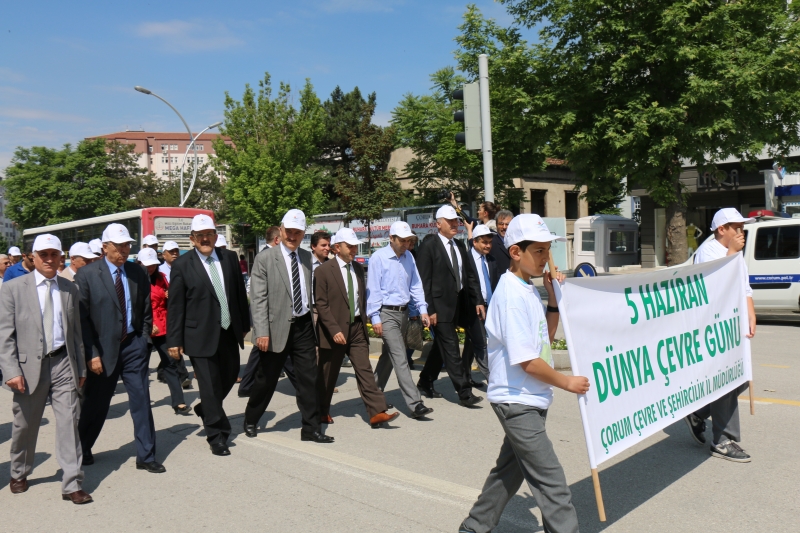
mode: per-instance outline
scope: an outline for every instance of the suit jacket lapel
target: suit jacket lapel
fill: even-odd
[[[215,299],[217,299],[216,292],[211,281],[209,276],[205,268],[200,259],[196,250],[192,250],[188,253],[192,254],[190,257],[190,262],[192,263],[197,275],[202,279],[204,283]]]
[[[69,293],[66,284],[59,275],[57,279],[61,301],[62,319],[63,329],[66,339],[66,332],[69,331],[70,321],[68,310],[70,306],[71,295]]]
[[[359,301],[355,303],[359,308],[361,312],[361,316],[365,318],[366,295],[366,289],[365,285],[363,269],[356,262],[351,262],[352,267],[356,275],[359,291]]]
[[[35,321],[38,332],[42,335],[44,330],[43,325],[43,314],[40,307],[35,275],[32,272],[24,277],[28,287],[27,291],[28,295],[27,301],[30,308],[29,312],[31,317],[39,317]]]
[[[293,299],[293,293],[291,283],[288,272],[282,248],[278,244],[276,253],[273,254],[275,263],[280,276],[283,280],[291,301]]]
[[[100,266],[99,270],[100,272],[101,282],[109,293],[113,302],[119,311],[122,312],[119,301],[109,267],[104,257],[100,261]]]
[[[311,284],[312,280],[311,253],[298,247],[297,252],[301,270],[301,275],[304,275],[305,279],[306,292],[308,300],[307,305],[310,310],[313,304],[312,293],[312,286]]]
[[[449,271],[455,280],[455,272],[453,268],[452,262],[452,258],[449,251],[445,245],[442,241],[438,233],[436,236],[436,241],[441,251],[444,252],[445,261],[448,266]]]
[[[336,263],[336,268],[331,270],[333,274],[336,283],[343,295],[344,301],[348,303],[349,308],[349,299],[347,289],[338,264],[338,260],[335,258],[328,260]]]
[[[123,264],[127,280],[131,305],[131,313],[132,315],[136,313],[137,305],[136,307],[138,296],[138,283],[131,274],[131,270],[134,268],[141,268],[140,266],[134,263],[127,262]],[[131,323],[134,323],[134,319],[131,315]]]
[[[234,276],[235,274],[232,270],[230,261],[225,261],[223,252],[221,249],[217,249],[216,252],[221,264],[222,269],[223,273],[223,282],[225,286],[225,291],[229,300],[233,291],[235,291],[234,282]]]

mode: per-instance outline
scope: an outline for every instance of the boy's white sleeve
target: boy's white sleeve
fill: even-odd
[[[508,307],[505,312],[505,318],[502,322],[503,340],[507,350],[510,364],[515,365],[535,359],[539,357],[542,349],[542,342],[538,327],[534,322],[534,317],[531,317],[527,309],[515,307]]]

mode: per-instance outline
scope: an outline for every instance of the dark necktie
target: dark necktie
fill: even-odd
[[[483,275],[485,284],[486,294],[486,301],[487,305],[489,304],[492,296],[492,291],[490,279],[486,262],[485,256],[481,256],[482,270]]]
[[[453,269],[455,274],[456,284],[459,290],[461,289],[461,276],[457,254],[453,240],[451,239],[449,242],[451,249],[450,253]]]
[[[293,306],[295,314],[300,315],[303,306],[302,302],[299,270],[296,252],[291,252],[290,256],[292,264],[292,276],[293,298]]]
[[[125,294],[121,276],[121,267],[118,267],[116,273],[115,288],[119,302],[122,314],[122,330],[120,342],[123,342],[127,336],[127,310]]]
[[[351,265],[348,263],[346,266],[347,275],[348,283],[347,287],[348,289],[348,301],[350,309],[350,323],[354,322],[355,315],[355,311],[354,290],[352,278],[350,273]]]

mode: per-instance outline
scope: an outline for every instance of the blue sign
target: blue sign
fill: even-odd
[[[581,263],[575,268],[574,273],[574,277],[596,277],[596,270],[592,264],[588,263]]]
[[[750,284],[780,283],[793,283],[800,282],[800,274],[777,274],[773,275],[750,275],[749,280]]]

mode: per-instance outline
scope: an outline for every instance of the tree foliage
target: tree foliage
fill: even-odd
[[[213,143],[217,156],[211,160],[215,168],[226,176],[224,191],[230,220],[250,223],[255,231],[261,232],[271,225],[278,224],[286,211],[292,208],[302,209],[307,216],[321,212],[325,201],[320,185],[325,179],[323,170],[317,163],[321,154],[320,143],[325,129],[325,112],[308,79],[299,94],[299,108],[293,105],[291,87],[282,82],[274,96],[269,74],[265,74],[256,91],[247,84],[241,101],[234,100],[226,91],[225,104],[225,121],[220,133],[231,138],[232,144],[228,144],[221,138]]]
[[[778,159],[788,156],[790,148],[800,145],[797,126],[800,121],[800,56],[796,8],[782,0],[637,0],[633,1],[585,0],[501,0],[519,24],[539,30],[540,43],[500,52],[526,58],[527,71],[517,70],[520,78],[514,83],[517,102],[525,111],[518,120],[541,132],[534,137],[565,157],[584,185],[607,190],[627,176],[628,182],[646,188],[658,204],[667,208],[667,250],[671,263],[681,263],[686,257],[685,215],[688,196],[679,179],[682,164],[689,163],[714,171],[714,162],[733,157],[752,162],[765,150]],[[500,41],[517,30],[501,28],[476,16],[474,6],[467,13],[480,30],[475,33],[488,40]],[[474,51],[491,49],[489,45],[473,47]]]
[[[352,149],[352,160],[349,165],[341,164],[336,171],[337,182],[336,191],[340,195],[342,205],[347,212],[346,219],[350,221],[355,219],[364,220],[369,227],[371,221],[382,218],[383,209],[394,206],[403,199],[403,194],[396,178],[396,170],[388,167],[389,160],[395,145],[395,136],[394,127],[384,128],[371,123],[375,108],[374,100],[363,105],[358,129],[350,133],[350,142]]]

